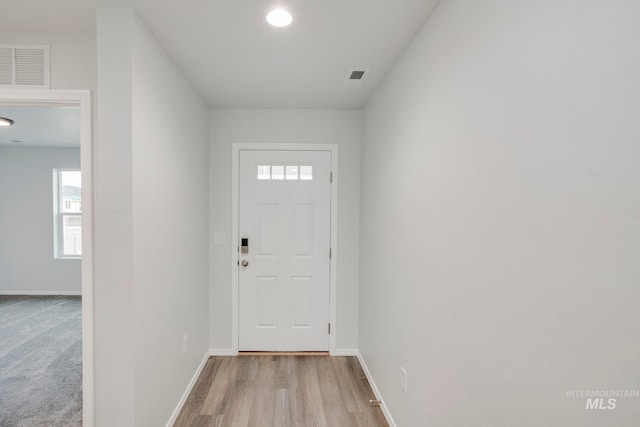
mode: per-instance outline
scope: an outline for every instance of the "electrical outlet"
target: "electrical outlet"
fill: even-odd
[[[183,337],[182,354],[185,355],[186,355],[189,349],[189,335],[187,334]]]
[[[401,366],[401,371],[400,384],[403,391],[404,392],[406,393],[407,391],[407,374],[406,370],[402,367]]]

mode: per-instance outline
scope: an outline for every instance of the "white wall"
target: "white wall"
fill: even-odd
[[[53,168],[80,168],[80,149],[66,148],[46,148],[0,147],[0,293],[81,293],[81,279],[80,260],[62,259],[54,259],[53,220]]]
[[[566,398],[567,389],[637,389],[640,345],[634,326],[640,324],[640,169],[637,162],[640,157],[640,43],[640,4],[636,1],[606,1],[444,0],[366,107],[363,117],[361,227],[360,349],[398,426],[636,426],[639,420],[640,399],[618,399],[616,410],[585,410],[586,398]],[[408,371],[408,392],[400,390],[400,365]]]
[[[88,33],[22,33],[0,32],[0,44],[37,44],[50,46],[51,72],[51,89],[82,89],[95,90],[97,86],[96,79],[96,35]]]
[[[95,164],[94,173],[94,262],[95,336],[96,347],[95,356],[95,407],[97,427],[116,425],[127,427],[134,425],[134,368],[133,287],[132,136],[132,16],[119,9],[99,9],[97,15],[98,86],[97,107],[97,137],[94,141]]]
[[[136,426],[158,426],[167,421],[208,347],[208,310],[209,288],[208,280],[209,192],[208,160],[209,154],[208,127],[208,108],[139,20],[134,24],[133,88],[133,172],[134,292],[136,340],[140,345],[136,353]],[[186,356],[182,355],[183,336],[189,334],[190,350]]]
[[[211,110],[210,123],[210,136],[211,140],[210,161],[211,180],[210,185],[210,216],[211,232],[226,232],[227,244],[223,246],[211,246],[211,271],[210,342],[213,349],[230,349],[232,345],[231,326],[231,272],[232,262],[230,249],[231,227],[231,167],[232,143],[333,143],[339,145],[338,231],[337,306],[336,344],[338,349],[357,349],[358,290],[359,190],[361,115],[359,111],[317,110]]]
[[[208,348],[208,184],[208,109],[134,13],[128,9],[98,9],[99,89],[96,224],[97,426],[160,426],[167,422]],[[190,336],[190,350],[182,356],[182,341],[185,334]]]

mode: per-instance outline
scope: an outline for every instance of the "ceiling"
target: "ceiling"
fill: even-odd
[[[0,22],[0,28],[7,31],[84,31],[95,27],[94,7],[133,7],[212,108],[340,108],[357,109],[363,105],[436,7],[441,0],[147,0],[4,0],[6,4]],[[275,28],[265,22],[266,13],[275,6],[287,8],[292,12],[295,21],[289,28]],[[360,88],[343,88],[348,71],[354,68],[370,69]]]
[[[80,111],[78,106],[6,106],[0,105],[0,117],[5,117],[14,120],[14,125],[9,127],[0,127],[0,147],[12,146],[27,147],[80,147]]]
[[[80,33],[95,32],[96,20],[96,0],[2,0],[2,13],[0,13],[0,31],[5,32],[73,32]]]

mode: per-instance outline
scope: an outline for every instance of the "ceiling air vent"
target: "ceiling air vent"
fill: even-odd
[[[360,68],[360,69],[349,69],[343,85],[346,88],[357,88],[361,86],[369,71],[369,69]]]
[[[365,73],[365,71],[359,70],[357,71],[352,71],[350,76],[350,80],[362,80],[363,77]]]
[[[49,69],[50,71],[49,56],[49,46],[37,45],[0,45],[0,88],[49,88],[50,84]]]

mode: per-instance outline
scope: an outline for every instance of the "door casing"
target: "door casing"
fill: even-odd
[[[238,251],[239,243],[239,158],[240,151],[247,150],[272,151],[327,151],[331,153],[331,164],[332,176],[330,218],[331,223],[330,238],[332,255],[330,262],[330,283],[329,316],[331,327],[331,332],[329,336],[329,353],[334,356],[336,349],[336,333],[339,329],[336,312],[337,300],[337,261],[339,252],[337,228],[338,210],[338,144],[276,143],[232,143],[232,230],[231,234],[232,306],[232,353],[237,354],[239,347],[239,279],[237,264],[239,257]]]

